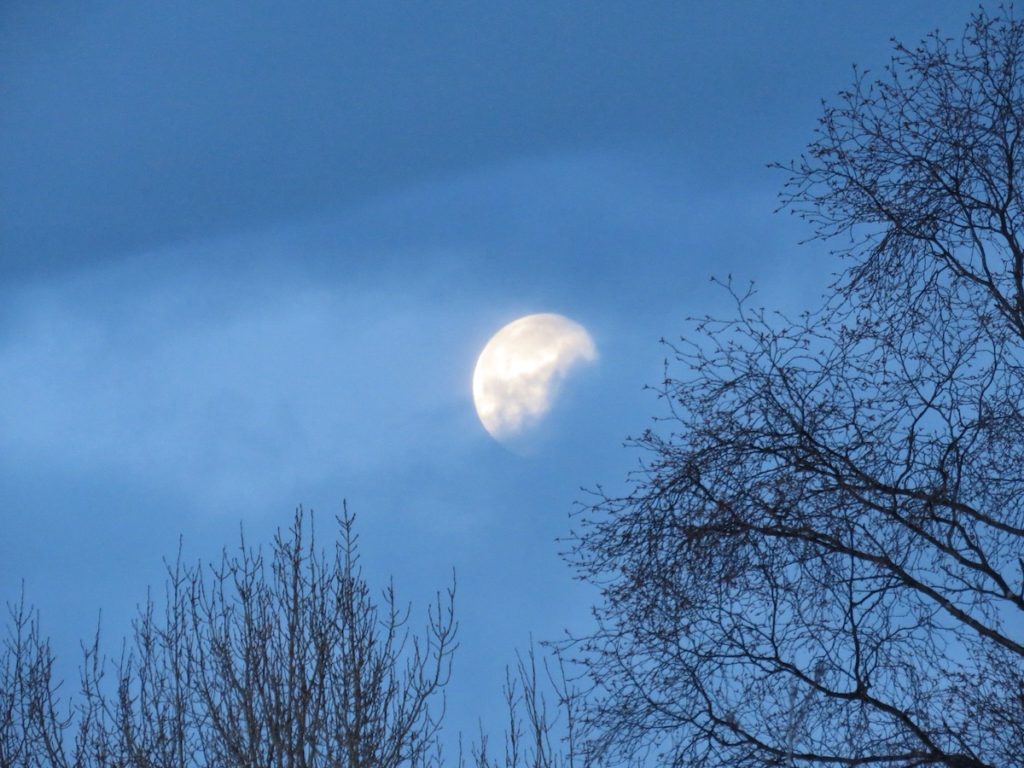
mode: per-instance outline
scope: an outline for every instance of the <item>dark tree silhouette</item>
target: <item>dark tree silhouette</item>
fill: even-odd
[[[85,648],[78,695],[55,679],[55,659],[35,612],[23,600],[9,606],[7,634],[0,649],[0,768],[193,768],[251,766],[282,768],[419,768],[448,765],[473,768],[572,768],[583,764],[577,729],[581,698],[556,656],[539,664],[533,648],[507,672],[504,692],[508,715],[502,751],[495,756],[484,731],[467,751],[446,758],[440,736],[444,713],[444,694],[455,649],[454,584],[428,612],[427,629],[418,636],[407,630],[409,610],[398,607],[392,586],[375,602],[359,566],[353,517],[346,512],[338,519],[340,538],[331,555],[317,548],[315,537],[303,529],[313,521],[298,511],[290,531],[278,533],[268,556],[244,543],[215,566],[185,566],[180,556],[169,569],[164,601],[148,599],[116,664],[103,658],[98,634]]]
[[[526,655],[518,655],[515,669],[507,669],[504,691],[508,720],[504,734],[503,750],[499,756],[492,755],[487,734],[482,732],[471,751],[469,764],[474,768],[575,768],[586,765],[586,758],[580,736],[580,716],[583,705],[582,693],[569,678],[565,662],[556,654],[546,657],[538,668],[536,652],[532,646]]]
[[[675,359],[661,390],[669,413],[635,442],[645,457],[624,498],[602,495],[582,513],[571,557],[583,577],[602,587],[598,630],[575,644],[597,687],[586,716],[591,758],[611,762],[658,752],[658,764],[697,766],[949,766],[978,768],[1024,765],[1024,241],[1024,22],[979,11],[958,40],[933,35],[916,48],[896,46],[894,58],[879,80],[862,73],[825,114],[806,155],[790,166],[782,203],[811,222],[819,239],[840,238],[845,265],[822,308],[793,321],[752,308],[751,293],[735,290],[738,310],[730,320],[698,322],[698,333],[672,348]]]
[[[0,766],[7,768],[177,767],[226,766],[388,768],[428,766],[441,762],[438,736],[455,643],[454,586],[437,598],[421,635],[408,630],[409,611],[398,604],[391,586],[377,602],[359,568],[353,517],[346,512],[338,521],[341,537],[333,552],[319,551],[300,510],[289,532],[277,534],[269,557],[242,542],[237,554],[226,554],[217,567],[188,566],[179,559],[169,570],[164,607],[158,612],[152,599],[144,607],[110,681],[96,641],[86,647],[79,698],[62,697],[53,675],[53,656],[34,613],[22,602],[12,607],[8,634],[0,656]]]

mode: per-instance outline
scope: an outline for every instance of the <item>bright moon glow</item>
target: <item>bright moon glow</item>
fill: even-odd
[[[493,336],[481,352],[473,374],[473,394],[476,410],[483,425],[492,436],[499,440],[515,437],[538,422],[550,409],[564,377],[579,363],[596,360],[597,353],[594,341],[583,326],[561,315],[546,313],[525,316],[506,325]]]

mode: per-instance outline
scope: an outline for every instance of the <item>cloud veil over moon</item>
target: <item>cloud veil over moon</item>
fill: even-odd
[[[527,315],[501,328],[489,341],[479,356],[473,375],[473,397],[478,416],[485,429],[497,440],[502,441],[515,438],[539,423],[550,410],[565,378],[579,364],[597,360],[597,350],[594,341],[583,326],[561,315],[550,313]]]

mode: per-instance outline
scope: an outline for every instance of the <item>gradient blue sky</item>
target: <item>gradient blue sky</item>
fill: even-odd
[[[852,62],[879,71],[890,57],[890,35],[914,43],[934,27],[958,35],[974,2],[899,2],[448,3],[232,2],[58,2],[5,0],[0,8],[0,580],[3,600],[15,599],[22,579],[70,673],[101,608],[107,639],[119,638],[182,535],[189,558],[211,558],[245,526],[251,541],[266,541],[300,503],[318,511],[322,533],[344,497],[358,516],[366,568],[374,580],[394,573],[398,592],[420,606],[457,569],[461,643],[449,699],[449,728],[474,731],[477,716],[497,727],[504,665],[530,641],[585,627],[592,597],[557,556],[580,486],[618,488],[639,457],[620,447],[623,438],[648,426],[660,405],[642,386],[660,380],[665,352],[657,339],[687,333],[685,318],[727,308],[710,275],[757,281],[763,305],[794,310],[816,303],[835,264],[820,245],[798,246],[808,232],[794,217],[772,213],[782,177],[765,163],[795,157],[811,137],[823,99],[850,83]],[[540,450],[526,458],[502,449],[479,425],[471,404],[470,379],[476,356],[493,331],[524,313],[565,313],[592,331],[601,362],[570,381]]]

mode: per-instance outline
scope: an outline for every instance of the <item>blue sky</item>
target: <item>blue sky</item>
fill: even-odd
[[[710,275],[756,281],[764,305],[795,310],[815,303],[836,265],[795,218],[773,212],[782,176],[765,164],[797,156],[812,135],[822,100],[850,83],[853,62],[877,71],[888,61],[891,35],[913,43],[934,27],[958,35],[973,2],[408,3],[122,2],[66,4],[9,0],[0,7],[0,584],[5,601],[16,597],[21,579],[72,675],[80,636],[89,634],[101,609],[107,638],[118,638],[182,538],[187,556],[208,559],[236,540],[240,521],[253,541],[266,541],[300,503],[318,511],[321,532],[344,498],[358,515],[366,567],[373,579],[394,575],[399,593],[420,605],[457,569],[461,644],[450,694],[450,728],[474,731],[477,714],[497,722],[504,665],[529,642],[586,625],[590,595],[557,556],[582,486],[619,487],[638,459],[620,444],[649,425],[661,406],[644,385],[658,383],[665,353],[657,340],[687,333],[686,317],[728,310]],[[571,380],[538,451],[524,458],[492,441],[473,412],[469,380],[478,351],[499,327],[530,312],[561,312],[589,328],[601,361]]]

